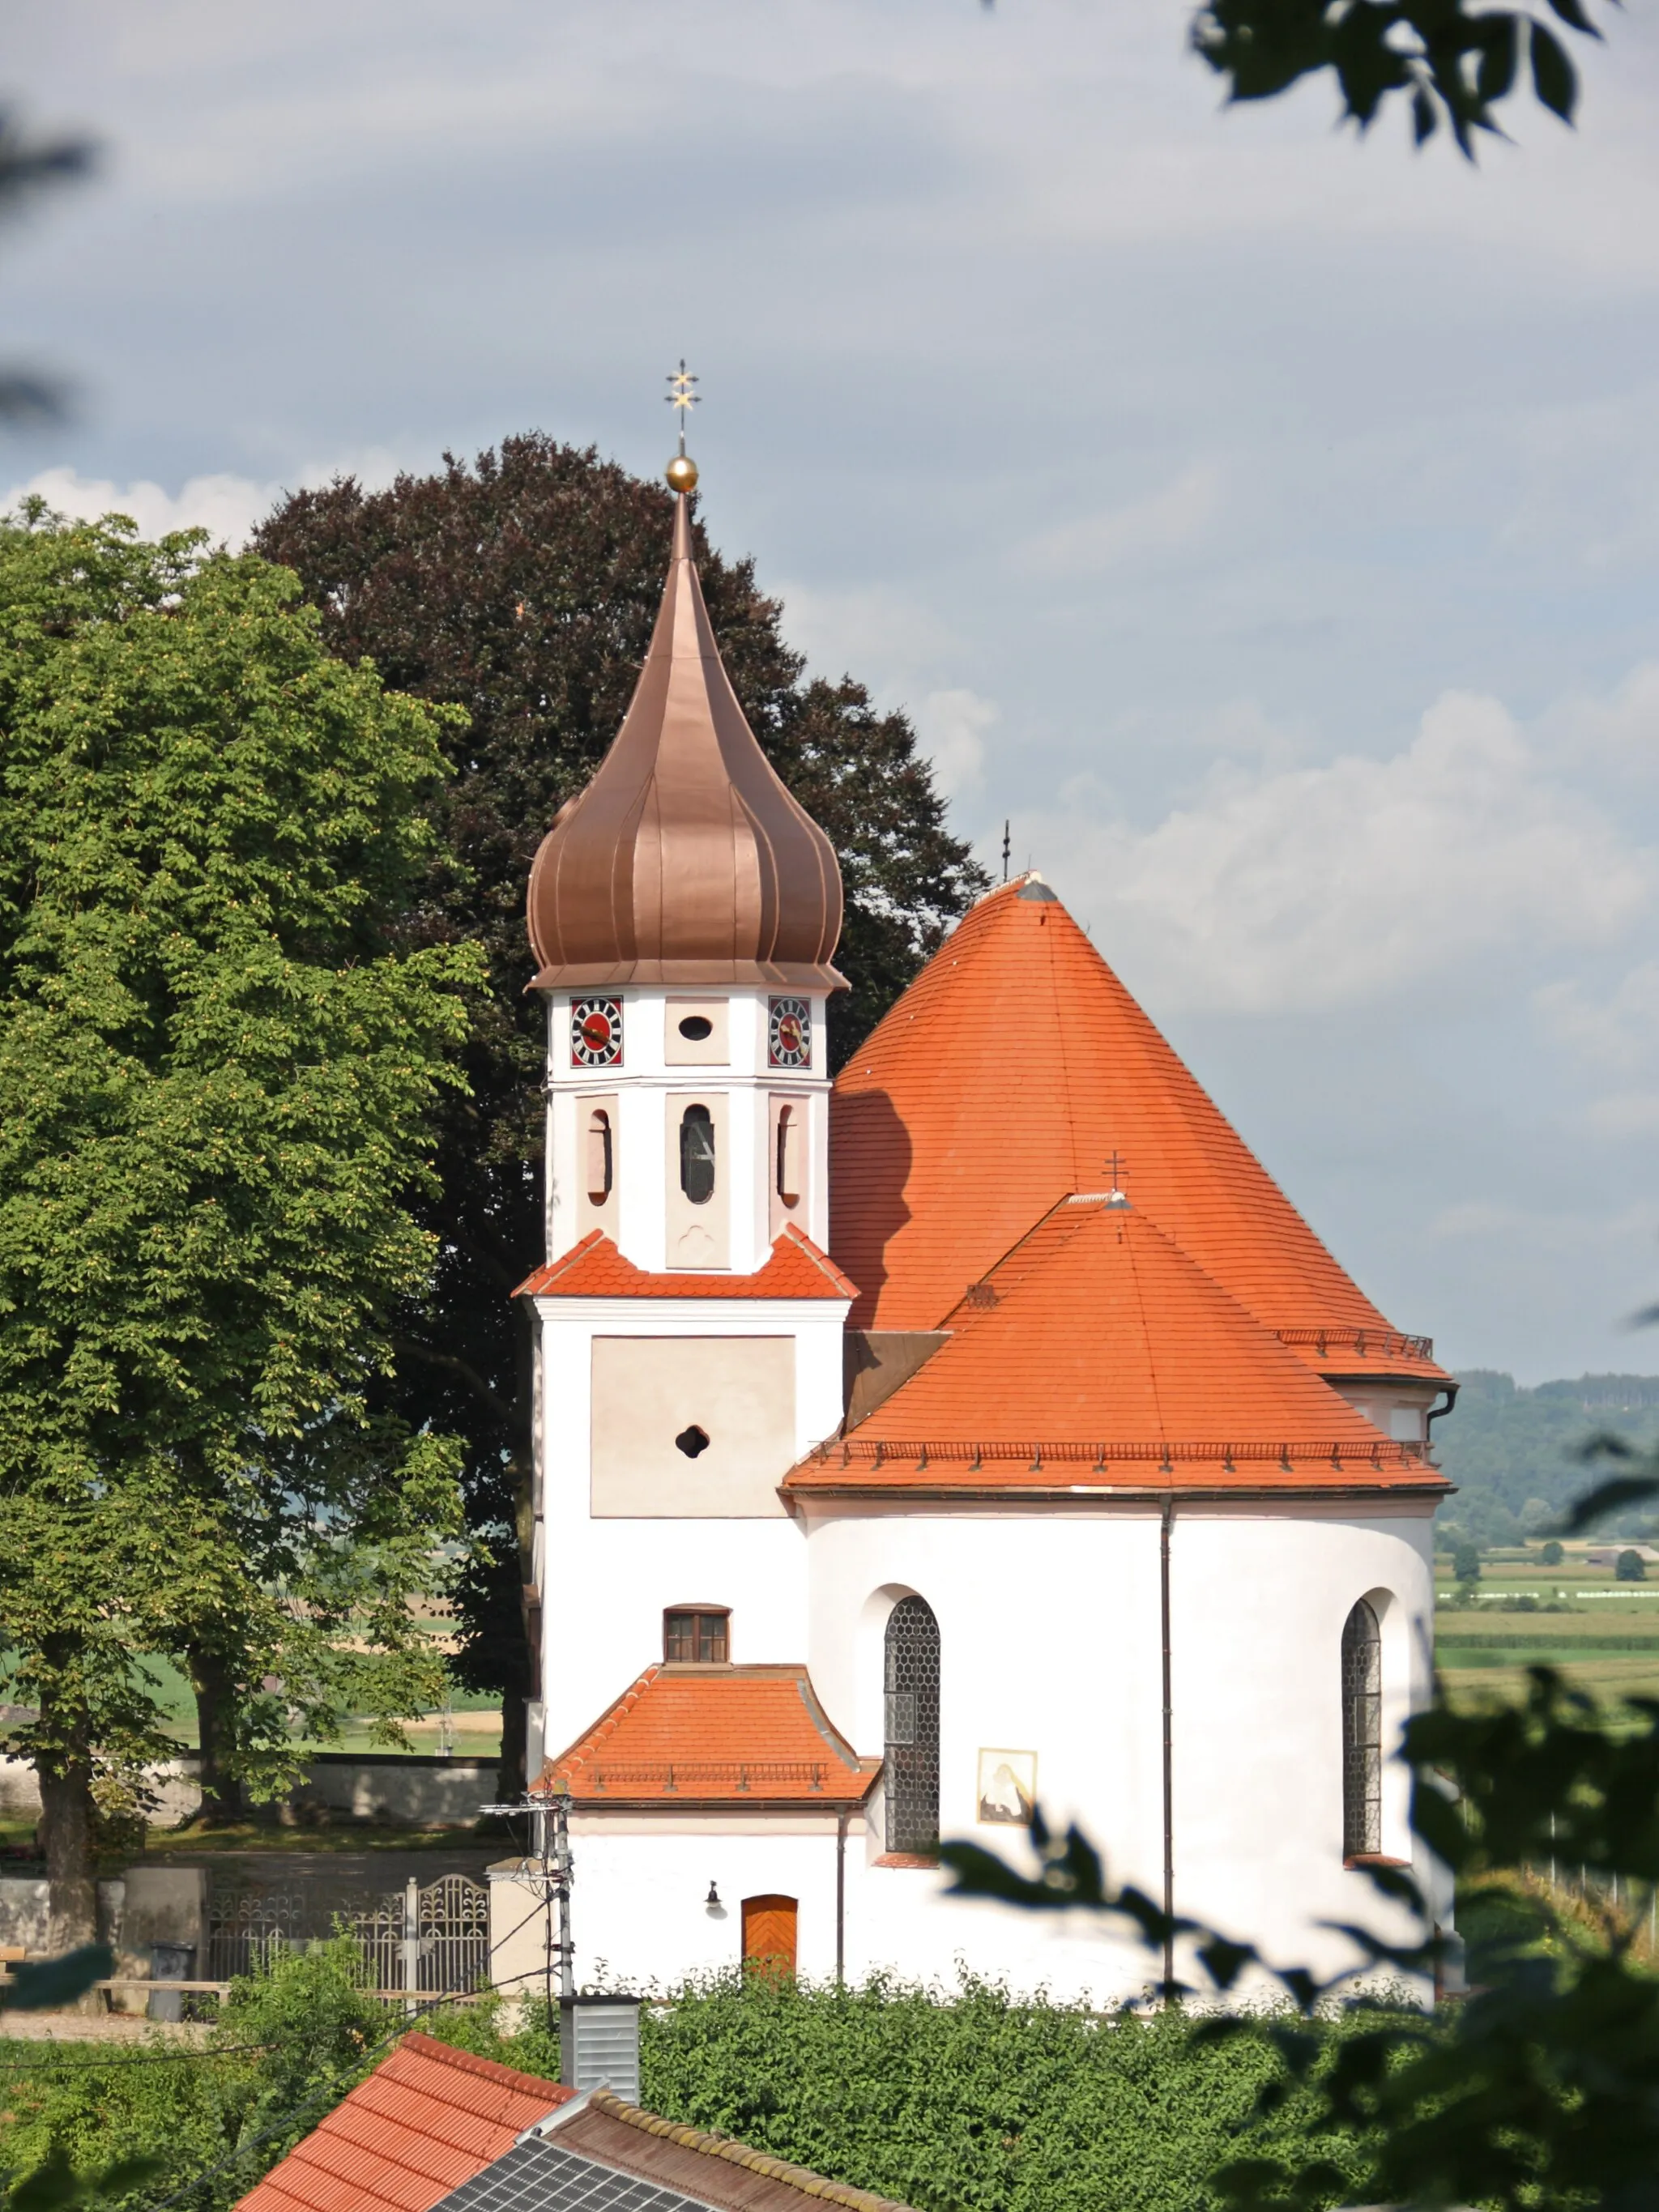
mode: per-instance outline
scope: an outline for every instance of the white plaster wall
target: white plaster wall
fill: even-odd
[[[627,1334],[685,1337],[792,1336],[796,1349],[796,1456],[831,1431],[841,1415],[843,1301],[557,1299],[537,1301],[543,1323],[544,1452],[540,1549],[545,1562],[544,1745],[554,1754],[574,1741],[661,1652],[661,1612],[691,1599],[732,1607],[732,1656],[738,1661],[799,1662],[805,1650],[805,1547],[803,1528],[793,1519],[595,1519],[592,1513],[590,1425],[592,1336]],[[787,1455],[776,1469],[779,1480],[787,1470]]]
[[[572,1923],[577,1986],[671,1987],[688,1976],[727,1970],[740,1964],[743,1898],[777,1893],[798,1901],[798,1971],[825,1979],[835,1972],[836,1844],[834,1822],[781,1821],[749,1832],[725,1833],[692,1823],[593,1822],[579,1816],[570,1824],[573,1858]],[[493,1972],[498,1986],[539,1991],[544,1970],[546,1917],[535,1882],[522,1883],[500,1868],[491,1869]],[[704,1904],[713,1881],[722,1905],[712,1915]],[[854,1838],[848,1846],[849,1869],[858,1844]]]
[[[1159,1896],[1162,1888],[1161,1668],[1158,1515],[1146,1510],[823,1515],[810,1537],[810,1668],[827,1711],[863,1753],[881,1753],[881,1631],[893,1600],[915,1589],[933,1606],[942,1633],[941,1823],[943,1832],[1018,1849],[1018,1829],[974,1826],[977,1753],[982,1746],[1036,1751],[1039,1798],[1056,1825],[1075,1817],[1106,1853],[1111,1872]],[[1319,1922],[1363,1917],[1388,1927],[1366,1881],[1341,1860],[1340,1640],[1347,1610],[1362,1595],[1379,1603],[1384,1640],[1385,1741],[1428,1692],[1431,1588],[1428,1518],[1274,1506],[1177,1510],[1170,1551],[1176,1910],[1258,1942],[1272,1956],[1335,1972],[1352,1956]],[[879,1832],[870,1840],[849,1937],[850,1964],[948,1977],[959,1954],[979,1971],[1102,1992],[1101,1976],[1133,1991],[1149,1972],[1139,1954],[1113,1958],[1065,1925],[943,1900],[938,1875],[878,1866]],[[1384,1848],[1406,1856],[1406,1776],[1395,1764],[1387,1777]]]

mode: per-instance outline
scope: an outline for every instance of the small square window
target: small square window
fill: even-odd
[[[664,1614],[664,1658],[667,1663],[724,1664],[727,1662],[729,1613],[726,1608],[669,1609]]]

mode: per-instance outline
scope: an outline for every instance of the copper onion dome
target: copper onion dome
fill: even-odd
[[[528,933],[539,966],[532,988],[647,983],[843,988],[831,962],[840,933],[843,902],[838,864],[829,840],[788,792],[760,750],[723,668],[692,558],[687,499],[678,497],[670,572],[647,657],[622,729],[584,792],[559,811],[533,862],[528,892]]]

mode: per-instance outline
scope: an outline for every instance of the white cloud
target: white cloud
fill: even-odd
[[[154,539],[173,532],[200,527],[207,530],[212,541],[237,550],[245,544],[253,526],[288,489],[323,485],[337,474],[352,474],[368,489],[388,483],[398,471],[393,457],[377,447],[338,464],[307,464],[289,482],[264,481],[224,472],[190,477],[175,495],[148,478],[118,484],[117,481],[82,477],[70,466],[52,466],[0,493],[0,513],[11,513],[27,495],[39,495],[55,511],[73,518],[95,520],[114,512],[131,518],[143,538]]]
[[[787,584],[772,587],[785,605],[785,635],[818,673],[838,677],[842,672],[878,669],[890,678],[881,684],[884,699],[918,666],[954,655],[961,644],[953,631],[909,593],[896,590],[817,588]]]
[[[931,692],[923,700],[915,718],[922,749],[933,763],[936,785],[947,798],[959,798],[977,790],[983,782],[986,733],[1000,717],[997,705],[965,688]]]
[[[1030,539],[1018,556],[1019,565],[1036,574],[1057,575],[1097,573],[1124,563],[1183,551],[1207,535],[1220,507],[1221,472],[1212,462],[1192,462],[1165,485],[1142,499],[1105,508]]]
[[[1612,945],[1651,908],[1655,855],[1620,821],[1553,775],[1499,702],[1449,692],[1428,710],[1411,745],[1390,758],[1344,756],[1322,765],[1289,769],[1219,763],[1192,800],[1145,832],[1121,821],[1087,826],[1068,812],[1022,826],[1023,842],[1049,855],[1059,881],[1102,887],[1114,911],[1101,933],[1131,942],[1163,989],[1184,1004],[1264,1012],[1354,1005],[1446,981],[1487,955]]]
[[[1540,987],[1534,994],[1534,1004],[1551,1039],[1599,1068],[1626,1073],[1650,1064],[1659,1048],[1659,962],[1646,959],[1630,969],[1607,994],[1595,999],[1578,979],[1556,981]]]
[[[82,477],[70,467],[52,467],[0,494],[0,511],[13,512],[25,495],[39,495],[54,510],[76,519],[96,520],[113,512],[129,515],[147,539],[195,526],[207,529],[215,541],[240,546],[255,521],[270,507],[281,487],[226,473],[190,478],[177,495],[169,494],[160,484],[143,478],[120,485],[112,481]]]

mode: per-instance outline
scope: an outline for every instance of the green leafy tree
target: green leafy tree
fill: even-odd
[[[1480,1578],[1481,1563],[1479,1547],[1474,1542],[1466,1540],[1457,1544],[1453,1553],[1454,1574],[1459,1582],[1472,1583]]]
[[[1646,1580],[1646,1566],[1641,1553],[1633,1548],[1625,1548],[1619,1553],[1615,1564],[1615,1577],[1618,1581],[1626,1583],[1640,1582]]]
[[[1562,1565],[1565,1556],[1564,1547],[1559,1540],[1552,1538],[1545,1541],[1540,1554],[1540,1563],[1548,1567],[1557,1567]]]
[[[15,1691],[40,1717],[9,1733],[40,1776],[56,1948],[92,1933],[95,1813],[135,1802],[142,1763],[167,1748],[137,1652],[176,1653],[196,1682],[210,1790],[286,1753],[286,1705],[332,1709],[343,1669],[361,1686],[379,1647],[404,1708],[423,1657],[407,1601],[432,1579],[456,1512],[453,1449],[388,1412],[389,1309],[430,1275],[433,1241],[411,1209],[429,1182],[430,1121],[454,1071],[478,957],[460,945],[408,946],[393,937],[433,836],[421,808],[441,772],[433,714],[328,655],[289,578],[256,558],[204,558],[194,535],[142,544],[126,523],[66,526],[36,504],[0,534],[0,1625],[15,1645]],[[361,1650],[336,1650],[348,1624]]]
[[[1548,18],[1586,37],[1601,37],[1581,0],[1550,0],[1540,9],[1488,8],[1463,0],[1209,0],[1194,17],[1190,38],[1196,52],[1226,80],[1232,101],[1257,100],[1278,97],[1304,77],[1329,72],[1337,86],[1344,118],[1366,131],[1389,102],[1404,101],[1419,146],[1444,125],[1466,157],[1474,159],[1477,132],[1504,136],[1495,109],[1522,82],[1528,80],[1536,100],[1565,122],[1572,121],[1579,88],[1572,58]]]
[[[441,1247],[433,1297],[409,1306],[400,1344],[409,1418],[470,1437],[466,1478],[470,1524],[490,1542],[464,1573],[459,1595],[467,1627],[460,1667],[470,1686],[503,1694],[503,1789],[522,1783],[523,1700],[533,1692],[531,1317],[512,1305],[511,1291],[544,1255],[539,1187],[545,1012],[525,990],[532,971],[523,915],[529,865],[558,807],[583,787],[621,726],[661,594],[672,512],[666,489],[538,433],[372,495],[349,479],[286,499],[255,535],[259,550],[296,571],[331,648],[401,691],[465,710],[445,728],[449,777],[431,812],[441,836],[412,909],[412,927],[427,942],[480,942],[489,957],[489,995],[477,1006],[466,1057],[469,1091],[450,1101],[439,1153],[440,1185],[423,1212]],[[830,1005],[830,1042],[837,1062],[884,1012],[987,879],[946,826],[943,805],[903,715],[878,713],[860,684],[810,680],[781,636],[779,606],[757,590],[751,564],[714,555],[697,532],[702,581],[726,666],[758,738],[783,778],[836,843],[848,891],[847,921],[838,960],[852,989]]]

